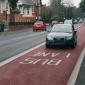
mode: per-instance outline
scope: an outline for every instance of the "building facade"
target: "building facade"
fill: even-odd
[[[20,13],[15,13],[15,22],[30,22],[36,18],[36,15],[34,5],[34,1],[32,0],[18,0],[17,5],[18,10],[20,10]],[[10,20],[12,17],[10,14],[10,7],[8,1],[9,0],[0,0],[0,21],[3,21],[8,20],[10,22],[12,21]]]
[[[22,20],[19,20],[22,21],[24,22],[27,21],[29,22],[36,18],[36,14],[34,8],[35,10],[34,5],[34,4],[33,0],[18,0],[17,7],[20,11],[20,13],[18,17],[18,18],[15,19],[20,19],[19,18],[19,16],[22,17]],[[18,21],[18,20],[15,20],[17,21]]]
[[[10,14],[10,9],[9,4],[7,0],[0,0],[0,21],[4,21],[7,20],[7,17],[9,21],[9,17],[8,17]]]

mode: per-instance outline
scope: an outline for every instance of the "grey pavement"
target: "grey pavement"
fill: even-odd
[[[76,81],[75,85],[85,85],[85,56],[81,65],[79,73]]]
[[[33,28],[29,29],[21,30],[10,32],[6,32],[0,33],[0,62],[4,61],[5,60],[18,54],[24,51],[34,47],[37,45],[41,44],[41,43],[45,42],[46,32],[47,31],[41,31],[33,32],[32,29]]]

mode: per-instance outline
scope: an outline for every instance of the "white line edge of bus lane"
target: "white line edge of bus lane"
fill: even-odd
[[[69,79],[67,85],[75,85],[77,77],[78,77],[78,75],[82,62],[85,55],[85,46],[81,53],[75,66]]]
[[[0,67],[16,59],[32,51],[44,45],[45,43],[46,42],[42,43],[36,46],[25,51],[12,57],[4,61],[0,62]]]
[[[72,53],[68,53],[66,56],[66,58],[69,58],[71,54]]]

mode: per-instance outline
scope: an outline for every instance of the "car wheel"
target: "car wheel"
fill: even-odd
[[[46,43],[46,48],[50,48],[51,46],[47,44]]]
[[[72,45],[72,48],[75,48],[77,45],[77,39],[75,39]]]

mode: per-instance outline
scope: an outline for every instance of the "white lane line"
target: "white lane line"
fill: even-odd
[[[85,53],[85,47],[82,51],[76,64],[70,77],[68,81],[67,85],[75,85],[78,74],[83,60]]]
[[[69,58],[71,54],[72,53],[68,53],[66,56],[66,58]]]
[[[0,41],[0,44],[3,44],[11,42],[18,40],[22,40],[21,39],[32,37],[35,36],[46,33],[44,32],[45,33],[41,32],[40,33],[34,34],[29,35],[29,34],[25,36],[21,36],[16,38],[8,39],[9,40]]]
[[[42,44],[36,46],[28,50],[24,51],[24,52],[12,57],[2,62],[0,62],[0,67],[16,59],[26,54],[27,53],[28,53],[40,47],[46,43],[42,43]]]

